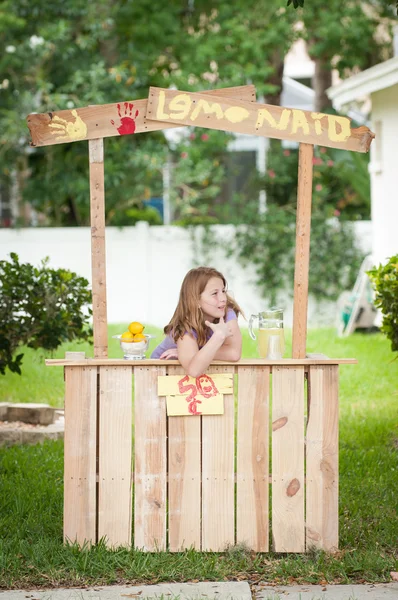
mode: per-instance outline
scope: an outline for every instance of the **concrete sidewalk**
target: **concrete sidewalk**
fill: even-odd
[[[199,583],[167,583],[154,585],[132,586],[109,586],[105,587],[97,586],[87,589],[64,589],[29,591],[0,591],[0,600],[130,600],[154,599],[171,600],[196,600],[202,599],[207,600],[253,600],[248,582],[201,582]]]
[[[79,588],[40,590],[0,591],[0,600],[141,600],[145,599],[174,600],[252,600],[252,594],[248,582],[202,582],[198,583],[167,583],[155,585],[131,586],[101,586],[84,589]],[[398,583],[383,584],[351,585],[331,585],[275,586],[259,585],[253,586],[253,600],[398,600]]]
[[[390,583],[387,584],[347,585],[329,585],[323,586],[319,585],[285,586],[254,586],[253,595],[256,600],[398,600],[398,583]]]

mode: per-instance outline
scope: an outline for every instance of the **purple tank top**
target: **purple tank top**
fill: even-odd
[[[170,335],[167,335],[163,341],[152,351],[151,358],[155,359],[159,359],[162,354],[167,350],[177,348],[177,345]],[[237,316],[235,312],[232,308],[228,308],[225,319],[225,323],[226,322],[237,319]],[[197,338],[196,332],[192,330],[192,334]],[[209,340],[213,333],[214,332],[210,332]]]

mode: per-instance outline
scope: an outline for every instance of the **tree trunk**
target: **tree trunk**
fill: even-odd
[[[265,103],[280,106],[283,83],[284,65],[284,56],[281,56],[279,52],[276,52],[272,58],[271,63],[274,68],[274,72],[271,76],[267,78],[266,83],[271,84],[277,86],[277,91],[272,94],[267,94],[265,97]]]
[[[313,80],[313,88],[315,92],[315,104],[314,108],[316,112],[324,112],[328,108],[332,107],[332,103],[325,92],[332,84],[332,72],[329,66],[330,63],[320,58],[314,58],[315,66],[315,70]]]

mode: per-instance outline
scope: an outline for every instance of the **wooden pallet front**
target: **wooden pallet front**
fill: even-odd
[[[120,365],[91,367],[74,366],[66,367],[65,488],[65,538],[81,543],[103,539],[112,547],[133,545],[146,551],[166,550],[177,551],[191,547],[204,551],[222,551],[229,545],[244,543],[254,551],[268,552],[272,537],[272,549],[277,552],[304,552],[312,546],[330,550],[338,547],[338,364],[308,365],[308,387],[304,365],[211,365],[209,373],[237,373],[237,402],[232,394],[224,396],[224,415],[166,417],[166,398],[157,395],[157,380],[160,375],[184,375],[180,366],[164,365]],[[134,515],[133,538],[131,521],[132,495],[132,385],[133,373],[135,386],[134,427]],[[272,487],[272,511],[269,519],[269,495]],[[272,452],[272,474],[268,470]],[[305,417],[306,399],[309,413]]]

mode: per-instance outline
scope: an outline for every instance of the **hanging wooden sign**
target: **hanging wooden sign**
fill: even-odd
[[[191,377],[187,375],[183,376],[158,376],[158,396],[166,396],[167,416],[211,415],[224,414],[224,409],[223,394],[233,394],[233,374],[204,374],[196,378]]]
[[[93,106],[38,114],[34,113],[28,115],[27,122],[32,138],[31,145],[37,147],[71,142],[155,131],[179,127],[169,121],[164,123],[158,121],[148,121],[146,117],[147,99],[142,99],[111,104]],[[248,102],[255,102],[256,98],[255,86],[250,85],[219,89],[215,92],[221,97],[225,96]],[[214,93],[214,89],[209,92],[203,92],[205,96],[209,93]]]
[[[231,98],[220,98],[215,91],[211,97],[198,93],[191,93],[150,87],[146,116],[150,120],[201,127],[306,143],[367,153],[374,135],[369,128],[362,126],[356,129],[351,129],[350,121],[347,117],[264,104],[252,103]]]

